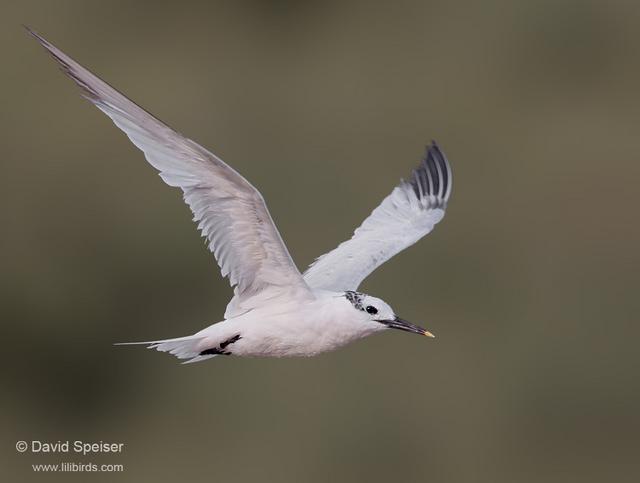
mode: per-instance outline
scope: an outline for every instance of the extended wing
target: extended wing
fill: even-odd
[[[402,181],[355,231],[352,238],[342,243],[332,251],[318,258],[303,275],[309,287],[336,291],[356,290],[362,281],[379,266],[401,251],[415,243],[433,229],[434,225],[443,218],[452,187],[452,173],[447,159],[435,142],[428,147],[424,160],[413,172],[409,181]]]
[[[234,287],[235,297],[229,305],[226,316],[230,317],[251,309],[257,299],[274,299],[295,290],[298,297],[313,297],[291,258],[272,220],[261,194],[242,176],[205,148],[176,132],[76,62],[36,33],[29,31],[60,65],[63,71],[81,87],[84,96],[107,115],[145,155],[148,162],[158,170],[161,177],[168,185],[181,188],[186,202],[190,207],[201,231],[216,259],[222,272]]]

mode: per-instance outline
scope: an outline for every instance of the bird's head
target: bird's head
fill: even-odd
[[[392,328],[427,336],[434,337],[432,333],[397,316],[391,307],[387,303],[380,299],[363,293],[352,291],[347,291],[344,296],[351,304],[355,310],[357,310],[369,321],[380,324],[382,329]]]

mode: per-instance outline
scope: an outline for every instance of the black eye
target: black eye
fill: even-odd
[[[378,313],[378,311],[375,307],[371,306],[367,306],[366,308],[366,312],[373,315]]]

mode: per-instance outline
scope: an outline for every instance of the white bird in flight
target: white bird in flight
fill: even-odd
[[[144,154],[148,162],[155,167],[167,185],[179,188],[224,276],[228,278],[235,292],[225,311],[224,319],[192,335],[172,339],[137,342],[193,363],[221,355],[282,357],[293,356],[312,356],[341,347],[353,341],[390,328],[433,337],[430,332],[397,316],[384,300],[356,291],[362,281],[380,265],[430,232],[443,217],[452,186],[452,174],[448,161],[435,142],[428,146],[424,159],[413,171],[408,181],[401,181],[354,233],[352,237],[318,259],[302,274],[297,269],[270,215],[261,193],[242,176],[210,151],[172,129],[93,74],[35,32],[27,29],[53,57],[65,72],[82,90],[83,95],[110,118]]]

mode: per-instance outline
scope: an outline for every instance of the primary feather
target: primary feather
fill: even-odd
[[[434,141],[428,148],[424,159],[414,171],[408,181],[402,181],[355,231],[352,238],[342,243],[337,248],[318,258],[304,273],[304,279],[311,288],[338,291],[356,290],[362,281],[379,266],[401,251],[415,243],[431,231],[436,223],[443,218],[452,187],[452,176],[450,166],[444,154]]]
[[[223,276],[228,277],[235,294],[227,309],[227,318],[248,311],[265,297],[271,300],[296,294],[300,298],[313,297],[289,254],[271,217],[261,194],[246,179],[208,150],[172,129],[76,62],[35,32],[28,30],[59,63],[64,72],[80,86],[84,96],[106,114],[144,154],[149,163],[157,169],[161,177],[168,185],[180,188],[210,249],[217,261]]]

